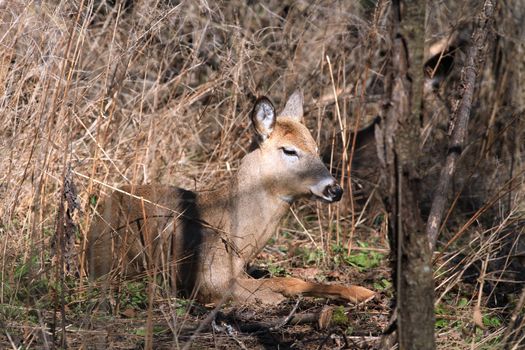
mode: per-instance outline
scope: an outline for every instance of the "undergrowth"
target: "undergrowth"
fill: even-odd
[[[369,127],[381,112],[385,70],[388,5],[383,1],[270,1],[266,2],[52,0],[0,2],[0,291],[0,348],[100,347],[137,348],[151,335],[157,347],[182,348],[189,339],[198,347],[258,347],[262,344],[316,348],[328,337],[334,348],[353,339],[373,348],[387,325],[395,283],[390,278],[387,237],[388,215],[377,188],[380,172],[374,146],[355,150],[352,176],[348,176],[353,126]],[[208,330],[197,339],[186,332],[188,324],[198,324],[214,309],[163,293],[162,283],[156,286],[151,306],[147,280],[124,281],[110,298],[110,307],[119,311],[114,315],[103,310],[99,286],[92,286],[81,267],[84,239],[97,203],[115,188],[127,184],[165,183],[199,191],[219,186],[234,174],[240,159],[249,151],[251,135],[248,115],[257,96],[268,95],[280,107],[297,86],[305,92],[306,123],[318,143],[322,157],[347,190],[342,203],[330,206],[309,202],[298,203],[256,262],[273,276],[298,275],[312,280],[364,285],[379,292],[375,303],[350,309],[337,303],[332,315],[335,327],[329,335],[323,329],[286,326],[270,341],[257,332],[229,335]],[[494,74],[519,79],[505,53],[524,48],[513,20],[496,22],[501,40],[490,45],[499,61],[487,61],[473,111],[470,139],[451,197],[457,199],[442,233],[435,262],[436,292],[436,331],[439,348],[490,349],[501,347],[508,323],[519,300],[518,287],[505,284],[508,278],[520,278],[518,258],[524,243],[523,148],[523,101],[500,93],[508,87]],[[449,112],[461,61],[436,95],[431,95],[428,115],[422,117],[424,166],[421,170],[421,210],[424,217],[444,153]],[[65,174],[70,167],[80,206],[72,219],[77,226],[62,264],[55,248]],[[450,28],[472,20],[472,7],[452,2],[433,8],[429,21],[429,42],[448,35]],[[259,311],[267,319],[291,312],[293,304]],[[302,301],[305,312],[323,308],[325,301]],[[519,94],[519,80],[513,81],[512,94]],[[501,5],[501,15],[507,15],[511,5]],[[153,312],[153,327],[143,322]],[[516,42],[512,48],[497,46]],[[524,327],[519,317],[515,328]],[[513,65],[525,67],[522,60]]]

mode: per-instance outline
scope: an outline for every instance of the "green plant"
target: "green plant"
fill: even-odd
[[[321,263],[322,262],[325,255],[324,251],[320,249],[314,248],[315,249],[309,248],[305,248],[301,247],[296,250],[296,252],[297,256],[301,257],[303,265],[317,265]]]
[[[501,325],[501,321],[499,317],[497,316],[487,315],[483,315],[482,319],[483,323],[486,327],[500,327]]]
[[[166,328],[158,325],[155,325],[153,328],[153,333],[154,335],[158,335],[169,332],[169,329]],[[137,329],[136,328],[135,334],[139,336],[145,336],[146,334],[146,328],[142,327]]]
[[[360,272],[377,267],[381,264],[381,262],[384,258],[383,254],[374,251],[366,250],[354,250],[348,256],[346,248],[341,245],[332,245],[332,251],[334,255],[333,259],[335,264],[338,265],[344,262],[345,263],[351,266],[358,268]],[[368,244],[364,242],[357,242],[359,247],[363,248],[367,248]]]
[[[357,267],[361,271],[367,270],[379,266],[384,256],[379,253],[371,251],[369,252],[361,251],[356,254],[349,255],[345,256],[344,261],[348,264],[352,266]]]
[[[373,285],[375,290],[380,291],[391,291],[392,287],[392,285],[391,281],[385,278],[384,278],[379,281],[375,282],[374,283]]]
[[[15,304],[32,302],[32,301],[37,300],[48,293],[50,289],[50,282],[45,275],[36,274],[37,268],[39,264],[39,257],[35,255],[26,260],[20,259],[16,261],[12,277],[12,282],[6,282],[9,281],[8,276],[2,276],[3,286],[4,298],[9,300]]]
[[[191,302],[189,300],[183,299],[177,299],[176,302],[175,306],[176,314],[177,316],[181,317],[187,314],[188,311],[190,306],[191,306]]]
[[[469,303],[467,298],[463,297],[461,298],[460,299],[457,304],[458,307],[463,308],[467,306],[468,306]]]
[[[272,277],[279,276],[284,276],[286,275],[286,271],[285,268],[277,264],[270,262],[268,265],[268,270]]]
[[[95,195],[91,195],[89,198],[89,204],[93,207],[95,207],[98,201],[98,197]]]
[[[147,293],[147,287],[145,283],[140,281],[130,282],[124,284],[121,290],[119,296],[119,300],[122,308],[127,308],[143,309],[146,307],[148,298]]]
[[[436,318],[435,325],[436,328],[439,329],[447,328],[450,324],[449,320],[442,318]]]
[[[332,324],[335,325],[339,325],[344,326],[348,325],[349,321],[349,319],[345,309],[343,306],[339,306],[333,310],[332,317]]]

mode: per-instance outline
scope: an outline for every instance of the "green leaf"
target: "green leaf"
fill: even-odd
[[[339,306],[333,310],[332,317],[332,323],[335,325],[346,325],[349,323],[349,319],[347,314],[343,306]]]
[[[461,298],[458,302],[457,306],[460,307],[464,307],[468,306],[468,299],[463,297],[464,298]]]
[[[449,321],[445,319],[436,319],[435,323],[435,327],[439,329],[441,329],[447,327],[449,325]]]
[[[500,327],[501,325],[501,320],[496,316],[483,315],[483,324],[488,327]]]

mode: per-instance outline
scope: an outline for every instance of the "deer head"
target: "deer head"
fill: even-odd
[[[257,100],[253,109],[251,116],[258,144],[256,152],[260,153],[258,159],[259,164],[258,168],[260,178],[266,191],[289,203],[301,198],[310,196],[329,203],[340,201],[343,191],[321,160],[318,153],[318,148],[311,134],[303,123],[303,94],[299,91],[295,91],[290,97],[281,113],[277,116],[273,105],[268,98],[262,97]]]

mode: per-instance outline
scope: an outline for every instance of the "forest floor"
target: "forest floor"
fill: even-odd
[[[139,349],[144,347],[150,326],[154,349],[176,349],[191,345],[190,349],[299,349],[376,348],[383,329],[387,326],[390,312],[389,305],[392,294],[384,246],[370,247],[362,245],[357,247],[351,255],[346,255],[341,246],[329,257],[306,237],[302,240],[283,231],[277,239],[261,253],[255,263],[256,273],[277,276],[290,275],[301,278],[332,283],[355,284],[364,286],[379,292],[373,300],[359,305],[352,305],[341,301],[302,297],[288,300],[276,306],[253,305],[201,305],[185,299],[165,298],[158,288],[152,306],[148,309],[148,293],[145,281],[124,282],[119,294],[115,294],[112,303],[113,314],[103,309],[96,301],[99,296],[93,291],[80,292],[78,280],[67,281],[68,291],[63,302],[54,297],[50,286],[41,285],[41,295],[37,296],[37,287],[33,291],[33,305],[13,301],[0,307],[0,323],[6,330],[0,333],[0,348],[53,348],[53,344],[60,345],[64,334],[68,348],[97,349]],[[65,334],[61,328],[65,325]]]
[[[394,296],[387,235],[388,205],[380,194],[381,163],[375,138],[376,127],[388,125],[382,112],[391,107],[386,95],[391,65],[391,1],[305,1],[285,0],[249,1],[88,0],[0,1],[0,253],[0,349],[282,349],[376,349],[389,324]],[[362,285],[378,293],[373,300],[359,305],[316,298],[291,299],[276,306],[224,304],[217,307],[166,296],[166,288],[141,281],[122,282],[119,292],[109,296],[110,313],[98,303],[102,298],[83,275],[68,269],[70,261],[80,265],[82,248],[93,217],[93,204],[120,186],[159,183],[199,191],[224,184],[233,175],[251,146],[252,135],[249,115],[256,97],[269,96],[281,112],[289,93],[300,87],[304,95],[304,122],[319,147],[321,158],[346,191],[339,204],[296,203],[276,234],[252,264],[271,276],[292,276],[320,282]],[[525,342],[525,311],[519,299],[525,272],[525,177],[523,73],[525,69],[522,28],[524,1],[510,0],[498,4],[499,15],[477,87],[468,128],[468,146],[464,148],[447,204],[447,212],[434,255],[436,338],[439,349],[503,349],[507,332],[516,330],[516,349]],[[415,158],[419,163],[419,205],[422,219],[426,220],[447,151],[452,113],[461,94],[464,48],[449,47],[438,55],[454,62],[448,76],[435,84],[436,91],[425,91],[426,114],[421,116],[421,146]],[[469,39],[471,26],[482,2],[446,0],[429,6],[426,45],[458,35]],[[68,264],[57,260],[56,237],[61,237],[66,181],[76,184],[78,209],[67,244]]]
[[[349,256],[341,246],[333,245],[329,256],[306,237],[294,237],[288,232],[282,232],[259,256],[254,265],[258,267],[257,272],[277,276],[290,275],[301,278],[325,282],[361,285],[378,292],[373,300],[355,306],[341,301],[305,297],[290,299],[276,306],[254,305],[201,305],[186,299],[164,297],[159,287],[149,308],[148,291],[145,281],[124,282],[120,290],[111,300],[113,312],[100,307],[98,293],[83,287],[85,292],[80,292],[78,280],[69,280],[64,300],[60,300],[50,286],[40,285],[40,297],[37,288],[33,288],[33,303],[12,302],[0,306],[0,325],[6,330],[0,333],[0,348],[50,349],[62,346],[63,336],[68,349],[141,349],[150,341],[155,349],[378,349],[383,331],[388,328],[391,302],[393,293],[387,259],[387,245],[379,238],[370,240],[376,245],[357,243]],[[473,346],[477,349],[495,349],[499,346],[503,329],[502,325],[508,311],[483,308],[483,329],[476,325],[472,312],[475,301],[472,296],[476,294],[472,284],[457,283],[437,307],[436,335],[439,348],[467,349]]]

